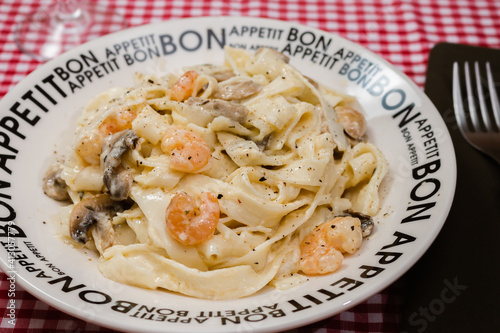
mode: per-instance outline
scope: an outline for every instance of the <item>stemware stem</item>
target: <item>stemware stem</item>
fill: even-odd
[[[61,21],[65,21],[77,19],[82,16],[84,11],[77,0],[57,0],[55,8],[55,14],[56,12],[55,18]]]

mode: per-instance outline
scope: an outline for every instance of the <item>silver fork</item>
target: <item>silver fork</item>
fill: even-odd
[[[486,63],[486,75],[487,89],[483,89],[482,84],[485,80],[481,75],[478,62],[474,62],[474,72],[475,80],[472,80],[468,62],[464,64],[465,89],[467,95],[466,100],[463,99],[461,90],[459,66],[456,61],[453,66],[453,99],[455,115],[459,129],[464,137],[472,146],[490,156],[496,160],[500,165],[500,105],[489,62]],[[463,105],[467,102],[468,113]]]

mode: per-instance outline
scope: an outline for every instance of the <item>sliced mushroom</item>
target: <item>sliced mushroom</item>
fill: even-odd
[[[125,200],[129,195],[133,180],[131,172],[123,168],[121,168],[123,155],[129,150],[135,149],[139,138],[133,130],[128,129],[117,133],[109,137],[106,142],[103,151],[103,159],[104,171],[103,180],[105,185],[109,191],[111,199],[116,201]]]
[[[64,201],[69,199],[69,195],[67,189],[67,185],[65,181],[61,178],[61,174],[63,170],[63,166],[59,163],[55,163],[51,165],[44,175],[42,188],[45,194],[52,199],[60,201]]]
[[[224,81],[230,78],[235,76],[235,74],[231,68],[221,66],[217,66],[212,64],[201,64],[203,65],[199,65],[189,68],[195,70],[200,74],[213,76],[218,82]]]
[[[359,112],[350,107],[344,106],[338,106],[334,108],[339,119],[340,123],[344,129],[347,134],[354,139],[359,139],[365,134],[366,130],[366,121],[363,115]]]
[[[262,89],[261,85],[248,78],[235,78],[223,82],[219,84],[217,89],[212,96],[216,99],[229,100],[237,100],[249,97],[257,93]]]
[[[108,194],[100,194],[84,199],[75,205],[70,215],[70,220],[69,225],[71,238],[76,241],[85,244],[89,239],[88,233],[91,227],[95,224],[97,224],[97,232],[103,235],[102,239],[108,239],[107,244],[108,245],[113,243],[113,239],[110,239],[112,234],[108,228],[112,228],[111,221],[112,217],[116,215],[117,212],[122,212],[124,209],[123,203],[114,201],[111,198]]]
[[[370,236],[373,230],[374,226],[373,218],[371,216],[357,212],[354,212],[349,210],[349,211],[345,212],[352,217],[356,217],[360,219],[363,238]]]
[[[228,118],[236,121],[240,123],[244,122],[248,113],[248,110],[245,106],[222,100],[218,99],[209,99],[205,100],[200,98],[195,97],[191,97],[185,102],[189,105],[194,105],[200,107],[204,111],[208,112],[214,116],[224,116]]]
[[[271,137],[271,134],[270,134],[266,136],[261,141],[255,142],[260,150],[263,151],[267,150],[268,149],[268,145]]]
[[[212,76],[219,82],[221,82],[230,79],[230,78],[235,76],[234,72],[230,69],[224,69],[226,70],[222,70],[212,73]]]
[[[255,53],[255,55],[257,55],[265,50],[269,50],[279,57],[283,62],[288,63],[289,63],[290,59],[289,57],[280,52],[276,50],[275,49],[262,47],[263,48],[258,48]]]

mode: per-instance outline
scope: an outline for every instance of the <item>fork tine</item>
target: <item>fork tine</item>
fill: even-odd
[[[500,129],[500,104],[492,74],[491,68],[489,62],[486,63],[487,73],[487,77],[488,85],[492,107],[493,113],[495,120],[497,128]]]
[[[454,62],[453,67],[453,98],[455,117],[459,128],[462,133],[468,132],[466,117],[464,108],[463,101],[460,84],[459,73],[459,67],[457,62]]]
[[[484,117],[484,126],[479,125],[481,115],[476,112],[474,93],[472,89],[473,84],[482,85],[481,76],[479,72],[479,65],[474,63],[476,80],[471,81],[469,66],[466,61],[464,65],[466,93],[467,92],[468,116],[464,109],[465,100],[463,99],[461,85],[459,65],[457,61],[453,63],[453,103],[455,115],[459,129],[466,141],[475,148],[490,156],[500,164],[500,109],[498,97],[491,70],[490,64],[486,62],[486,70],[488,86],[488,90],[480,88],[476,88],[475,92],[480,96],[484,95],[483,90],[490,94],[480,102],[482,113],[486,113],[487,117]],[[486,110],[485,106],[487,100],[491,101],[493,112],[488,111],[484,112],[482,110]],[[494,121],[497,124],[496,129],[493,125],[493,131],[485,128]],[[469,115],[471,119],[470,123],[467,118]],[[495,116],[491,116],[492,112]]]
[[[466,87],[468,106],[469,110],[469,114],[471,118],[473,129],[474,131],[480,130],[480,125],[479,121],[475,104],[474,94],[472,88],[472,84],[470,75],[469,66],[468,62],[465,62],[464,66],[465,74]]]
[[[486,104],[485,97],[482,86],[482,80],[479,67],[478,61],[474,62],[474,66],[476,85],[477,94],[479,101],[479,107],[481,116],[484,124],[487,131],[493,131],[493,126],[491,120],[490,122],[490,117],[488,114],[488,110]]]

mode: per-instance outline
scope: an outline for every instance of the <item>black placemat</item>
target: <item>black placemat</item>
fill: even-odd
[[[433,48],[430,54],[426,77],[425,92],[438,109],[446,123],[455,147],[458,172],[456,192],[450,213],[442,230],[431,247],[419,261],[403,278],[406,285],[405,300],[401,319],[402,331],[412,332],[500,332],[500,166],[490,158],[474,149],[465,141],[457,127],[453,111],[452,88],[452,68],[454,60],[462,63],[468,61],[491,62],[498,91],[500,87],[500,51],[484,48],[446,43],[440,43]]]

